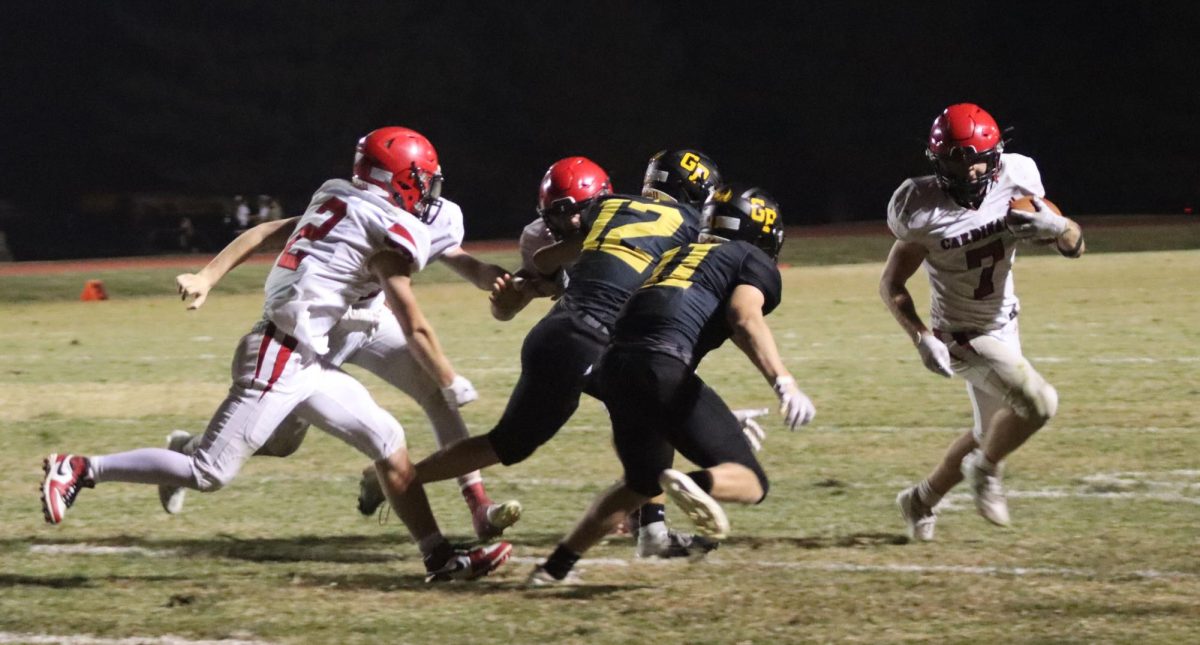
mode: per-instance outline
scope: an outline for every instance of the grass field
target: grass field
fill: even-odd
[[[235,342],[258,316],[263,266],[247,266],[199,312],[186,312],[171,293],[170,269],[103,275],[116,298],[102,303],[75,303],[83,274],[0,278],[0,615],[0,642],[25,642],[50,635],[119,639],[164,637],[275,642],[868,642],[1196,642],[1200,637],[1200,313],[1196,284],[1200,261],[1195,224],[1174,229],[1115,229],[1088,234],[1092,251],[1185,246],[1194,250],[1094,253],[1078,261],[1027,253],[1016,266],[1025,352],[1061,394],[1060,415],[1007,464],[1014,527],[997,530],[977,516],[964,490],[949,496],[933,544],[907,544],[893,500],[898,490],[921,477],[971,419],[964,386],[928,374],[877,298],[876,284],[886,237],[790,239],[784,303],[769,319],[788,365],[819,408],[815,424],[793,435],[773,417],[762,459],[772,479],[772,494],[761,506],[731,509],[732,539],[701,563],[636,561],[630,540],[615,538],[587,555],[581,588],[525,589],[521,584],[536,558],[546,555],[596,494],[619,474],[602,408],[589,400],[559,437],[523,465],[485,472],[493,498],[521,498],[527,515],[510,533],[517,559],[480,583],[425,587],[419,556],[396,519],[383,526],[354,512],[359,456],[318,431],[293,458],[252,460],[232,486],[211,495],[191,494],[185,514],[165,516],[152,487],[116,484],[83,491],[63,526],[44,525],[37,497],[41,458],[53,450],[94,454],[160,443],[171,428],[202,429],[228,385],[228,364]],[[539,302],[508,324],[487,317],[485,294],[434,275],[417,292],[453,360],[483,395],[463,412],[477,432],[491,427],[516,379],[518,344],[546,304]],[[773,405],[771,390],[737,351],[726,347],[709,357],[701,373],[735,407]],[[417,406],[366,376],[376,398],[405,424],[414,454],[426,455],[434,445]],[[466,541],[470,523],[453,484],[437,484],[429,492],[446,534]],[[921,277],[913,292],[928,302]]]

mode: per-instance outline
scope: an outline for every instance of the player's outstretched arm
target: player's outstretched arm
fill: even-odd
[[[784,366],[772,333],[765,320],[762,311],[765,300],[763,293],[756,287],[743,283],[735,288],[728,306],[728,321],[733,332],[731,338],[772,386],[781,402],[781,411],[789,428],[794,430],[797,425],[805,425],[815,417],[815,408],[810,400],[797,386],[794,379]]]
[[[298,217],[292,217],[287,219],[265,222],[245,231],[226,246],[205,267],[195,274],[186,273],[176,276],[177,289],[183,300],[192,299],[187,308],[193,310],[200,308],[204,303],[208,293],[229,272],[258,250],[283,245],[294,227]]]
[[[491,291],[494,287],[495,281],[510,273],[501,266],[484,262],[459,247],[455,247],[443,253],[439,259],[465,280],[482,290]]]
[[[444,354],[432,327],[419,307],[411,282],[411,259],[399,251],[382,251],[371,257],[368,266],[381,284],[389,308],[395,316],[408,342],[409,349],[417,362],[443,390],[452,387],[456,379],[456,374],[449,360]]]
[[[952,376],[949,351],[941,341],[934,337],[917,312],[911,295],[906,286],[907,281],[914,275],[927,255],[927,250],[918,244],[897,240],[890,251],[879,285],[880,296],[893,316],[917,348],[923,363],[931,371],[946,377]]]
[[[579,232],[555,243],[543,247],[533,254],[534,267],[539,274],[546,275],[553,275],[562,267],[572,262],[580,255],[585,235],[584,231]]]

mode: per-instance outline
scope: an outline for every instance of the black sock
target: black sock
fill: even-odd
[[[563,580],[582,556],[569,550],[564,544],[559,544],[555,550],[542,566],[544,570],[557,580]]]
[[[653,503],[646,503],[639,509],[639,527],[643,527],[656,522],[665,522],[665,505]]]
[[[711,493],[713,486],[713,479],[711,473],[706,470],[698,470],[687,474],[705,493]]]

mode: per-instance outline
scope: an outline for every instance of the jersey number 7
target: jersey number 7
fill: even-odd
[[[1005,251],[1002,239],[997,239],[984,246],[966,251],[967,270],[981,268],[980,281],[974,292],[973,297],[977,300],[982,299],[994,293],[995,287],[993,280],[995,265],[1004,258]],[[992,263],[984,268],[983,262],[990,258]]]

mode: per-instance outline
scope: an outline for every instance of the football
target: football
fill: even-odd
[[[1033,212],[1037,210],[1033,202],[1033,198],[1029,196],[1022,196],[1024,197],[1015,198],[1011,201],[1009,206],[1010,210],[1020,210],[1029,212]],[[1047,207],[1056,214],[1062,215],[1061,209],[1055,204],[1048,199],[1043,197],[1041,200]]]
[[[1011,200],[1009,206],[1009,210],[1019,210],[1029,212],[1037,212],[1032,196],[1022,196]],[[1050,211],[1062,217],[1062,210],[1049,199],[1042,197],[1041,201]],[[1028,242],[1036,244],[1050,244],[1055,242],[1054,238],[1048,239],[1027,239]],[[1006,215],[1006,225],[1009,219]]]

